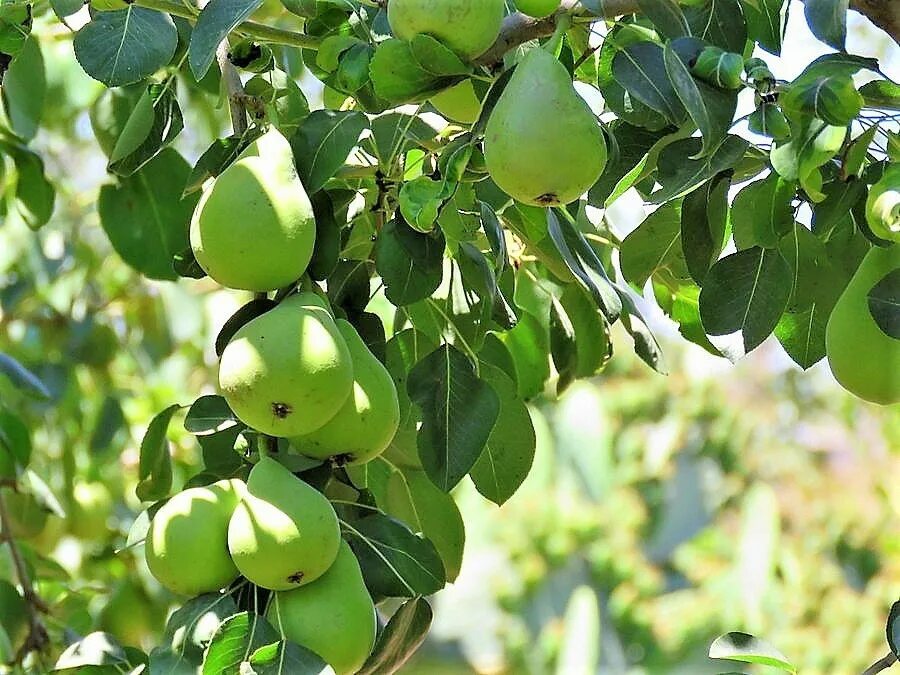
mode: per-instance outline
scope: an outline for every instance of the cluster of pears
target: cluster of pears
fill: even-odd
[[[147,535],[145,549],[149,569],[161,584],[176,593],[190,596],[220,590],[242,576],[258,586],[274,591],[265,616],[286,638],[319,654],[340,675],[357,672],[371,653],[376,637],[376,612],[357,561],[349,546],[342,540],[337,516],[329,501],[322,494],[297,477],[275,459],[263,456],[250,472],[246,484],[239,479],[223,480],[211,485],[186,489],[164,504],[154,516]]]
[[[519,64],[490,115],[485,133],[484,154],[488,172],[495,183],[510,196],[523,203],[545,207],[564,205],[576,200],[592,186],[602,174],[607,162],[606,141],[596,116],[574,88],[570,73],[552,54],[540,47],[529,51]],[[504,12],[504,0],[388,0],[388,17],[394,36],[408,41],[417,35],[426,34],[439,40],[465,58],[471,59],[483,53],[498,38]],[[472,80],[466,79],[432,97],[431,103],[445,118],[471,125],[479,118],[482,106]],[[517,0],[516,7],[524,13],[536,17],[547,17],[559,8],[559,0]]]
[[[900,275],[900,244],[887,247],[874,247],[866,254],[855,274],[833,308],[826,327],[826,354],[832,373],[844,388],[864,400],[884,405],[900,403],[900,339],[885,332],[876,321],[869,306],[868,296],[873,287],[890,275]]]

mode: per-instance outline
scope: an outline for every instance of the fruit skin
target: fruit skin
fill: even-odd
[[[104,484],[97,482],[78,482],[73,488],[72,502],[68,515],[70,533],[81,539],[94,540],[108,537],[112,533],[107,523],[113,512],[113,499],[108,488]]]
[[[352,392],[338,413],[324,426],[310,434],[293,438],[292,442],[300,452],[310,457],[321,459],[339,457],[342,463],[357,464],[366,462],[381,454],[391,443],[399,427],[400,412],[397,392],[393,380],[384,365],[372,354],[350,322],[340,319],[335,323],[348,346],[353,362],[354,380]]]
[[[190,227],[190,240],[197,262],[211,278],[226,287],[260,292],[274,290],[291,284],[304,273],[313,253],[316,227],[311,203],[298,176],[289,142],[273,127],[243,151],[236,161],[222,172],[204,192],[194,211]]]
[[[162,585],[175,593],[191,596],[219,590],[235,580],[240,574],[228,554],[227,539],[228,523],[246,488],[242,481],[233,479],[220,481],[205,487],[189,488],[174,496],[159,509],[152,519],[145,543],[145,553],[148,566],[152,574]]]
[[[373,649],[376,635],[376,615],[373,602],[365,586],[359,565],[349,546],[342,540],[337,558],[331,568],[316,582],[295,590],[276,593],[270,603],[266,617],[284,637],[317,653],[340,675],[351,675],[360,669]]]
[[[475,91],[471,80],[467,79],[433,96],[429,101],[440,115],[449,120],[469,125],[474,124],[477,120],[481,111],[481,103]]]
[[[228,547],[235,564],[242,574],[255,584],[271,590],[288,590],[311,583],[323,575],[336,559],[340,540],[340,528],[335,511],[324,495],[298,478],[274,459],[263,457],[251,471],[243,500],[235,510],[228,527]]]
[[[843,387],[860,398],[883,405],[900,402],[900,341],[884,333],[871,315],[867,299],[868,293],[885,275],[900,268],[900,246],[895,245],[887,248],[872,248],[866,255],[855,274],[835,305],[826,327],[826,350],[829,364],[835,377]]]
[[[427,34],[437,39],[464,57],[473,58],[485,52],[498,37],[504,15],[505,0],[388,0],[388,20],[393,33],[397,38],[408,41],[418,34]]]
[[[487,168],[495,183],[510,196],[521,202],[544,207],[566,204],[578,198],[596,182],[606,165],[607,151],[604,137],[596,118],[586,103],[575,91],[567,70],[555,57],[542,49],[534,48],[526,55],[518,66],[492,113],[487,125],[484,147]]]
[[[560,4],[560,0],[516,0],[515,4],[518,11],[529,16],[537,18],[543,18],[548,16],[557,10]]]
[[[315,294],[304,293],[288,297],[275,308],[249,322],[239,329],[223,351],[219,369],[219,389],[240,420],[259,431],[272,436],[287,437],[310,433],[322,426],[335,415],[350,395],[353,381],[352,359],[348,348],[329,313]]]
[[[882,239],[895,242],[900,242],[900,164],[895,164],[888,167],[880,180],[870,188],[866,204],[866,219],[874,235]]]

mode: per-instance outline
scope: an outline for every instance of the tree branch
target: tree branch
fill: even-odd
[[[864,671],[861,675],[875,675],[892,666],[899,659],[892,653],[891,653],[880,659]]]
[[[900,2],[896,0],[851,0],[850,8],[858,12],[867,18],[875,25],[887,33],[896,43],[900,45]]]

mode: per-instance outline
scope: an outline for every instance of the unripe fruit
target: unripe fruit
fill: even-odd
[[[333,565],[322,577],[307,586],[290,591],[276,593],[271,600],[266,617],[285,638],[317,653],[340,675],[351,675],[360,669],[372,651],[376,635],[376,614],[372,600],[365,586],[359,565],[351,549],[345,542],[341,542],[339,552]]]
[[[881,179],[870,188],[866,204],[866,215],[869,226],[875,236],[891,241],[900,242],[900,164],[893,164],[888,167]]]
[[[515,0],[515,5],[518,11],[529,16],[537,18],[543,18],[548,16],[557,10],[560,4],[560,0]]]
[[[241,480],[222,480],[206,487],[189,488],[174,496],[156,512],[148,530],[145,546],[146,560],[151,573],[163,586],[176,593],[188,596],[217,591],[234,581],[240,575],[228,552],[227,541],[228,523],[246,488]]]
[[[440,115],[449,120],[469,125],[476,122],[481,112],[481,103],[473,87],[472,80],[467,79],[433,96],[429,101]]]
[[[75,536],[82,539],[99,539],[108,537],[110,533],[108,521],[113,511],[113,500],[109,490],[104,484],[97,482],[79,482],[74,486],[72,503],[68,515],[68,520],[70,527],[70,532]]]
[[[310,433],[321,427],[337,413],[350,394],[353,382],[352,358],[345,342],[328,311],[322,307],[320,298],[310,293],[302,293],[288,298],[275,308],[251,321],[238,330],[222,354],[219,371],[219,388],[239,420],[270,436],[287,437]]]
[[[419,34],[428,34],[466,58],[473,58],[483,53],[492,45],[499,35],[505,8],[505,0],[388,0],[388,18],[392,31],[397,38],[408,41]]]
[[[835,377],[844,388],[862,399],[884,405],[900,402],[900,340],[885,333],[872,316],[867,298],[871,289],[890,273],[896,274],[900,267],[900,244],[885,248],[874,248],[869,251],[833,309],[826,328],[826,348],[829,365]]]
[[[290,143],[273,127],[243,151],[236,161],[222,172],[204,192],[194,211],[190,229],[190,240],[197,262],[211,278],[226,287],[261,292],[270,291],[289,285],[301,277],[312,257],[316,229],[312,205],[297,174]]]

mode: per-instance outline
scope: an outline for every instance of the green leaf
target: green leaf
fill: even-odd
[[[748,184],[736,195],[732,209],[732,218],[735,242],[739,250],[757,246],[768,248],[775,248],[782,237],[790,230],[794,222],[794,209],[792,202],[797,186],[792,182],[785,180],[773,172],[766,179]]]
[[[42,381],[34,374],[15,359],[7,354],[0,352],[0,374],[8,378],[13,385],[31,395],[35,395],[44,399],[50,399],[51,395],[50,391]]]
[[[638,0],[638,5],[642,14],[646,16],[653,24],[659,34],[668,39],[691,35],[691,29],[679,5],[673,0]]]
[[[247,612],[243,612],[228,618],[219,625],[205,652],[202,669],[202,675],[239,675],[243,672],[241,666],[250,659],[251,655],[261,647],[279,641],[279,634],[264,617]]]
[[[469,472],[477,490],[488,499],[499,505],[505,503],[519,488],[527,476],[533,463],[536,443],[535,433],[528,409],[523,399],[519,396],[515,382],[498,367],[482,362],[480,366],[482,379],[494,390],[499,402],[499,413],[483,451]]]
[[[379,635],[373,651],[357,675],[376,675],[398,672],[416,652],[427,636],[433,617],[433,613],[427,601],[420,596],[407,601],[397,610]]]
[[[187,196],[201,190],[206,181],[217,176],[238,157],[240,153],[246,146],[238,136],[231,136],[215,139],[199,158],[192,169],[184,189],[183,196]]]
[[[299,174],[308,193],[312,194],[321,189],[345,163],[349,154],[356,145],[362,132],[368,128],[368,120],[363,113],[356,111],[347,111],[319,110],[310,114],[303,123],[296,134],[290,139]]]
[[[211,0],[203,8],[191,33],[189,48],[189,64],[197,81],[201,80],[206,74],[215,58],[215,53],[218,46],[234,28],[250,17],[252,13],[262,5],[262,0]]]
[[[11,62],[7,71],[2,77],[2,86],[0,92],[11,130],[26,142],[32,140],[36,134],[43,115],[46,91],[46,79],[44,61],[40,47],[36,37],[32,35],[26,40],[18,56]]]
[[[785,0],[741,0],[744,15],[750,39],[755,41],[765,50],[777,56],[781,54],[782,41],[786,24],[787,5]]]
[[[774,667],[790,673],[797,673],[796,669],[777,649],[760,639],[752,635],[739,632],[731,632],[717,638],[710,647],[709,658],[725,659]]]
[[[224,397],[216,395],[207,395],[199,397],[190,407],[184,421],[184,428],[190,433],[201,436],[213,434],[233,427],[238,425],[238,421]]]
[[[24,146],[0,139],[0,149],[8,153],[12,158],[16,168],[14,205],[27,226],[32,229],[38,229],[48,223],[54,211],[56,193],[54,187],[45,174],[43,161],[40,156]]]
[[[215,344],[216,356],[221,357],[228,343],[241,327],[277,306],[276,302],[268,298],[257,298],[247,303],[237,310],[223,325],[216,337]]]
[[[17,469],[27,467],[32,454],[32,446],[29,429],[19,417],[6,410],[0,410],[0,456],[5,457],[0,462],[0,478],[16,478]]]
[[[167,434],[169,424],[173,416],[180,408],[178,404],[173,404],[155,416],[148,426],[140,447],[139,475],[139,482],[135,489],[137,497],[142,501],[153,501],[167,497],[172,486],[172,467]]]
[[[519,395],[525,400],[529,400],[543,391],[545,381],[550,377],[550,366],[548,355],[550,350],[549,337],[546,329],[538,318],[528,312],[522,311],[519,320],[513,328],[501,334],[500,338],[512,357],[515,369]]]
[[[667,77],[662,47],[652,42],[638,42],[618,51],[612,61],[612,72],[619,84],[638,100],[650,108],[662,114],[673,124],[677,125],[684,121],[687,115],[683,105]]]
[[[409,48],[414,59],[423,69],[436,76],[459,76],[469,74],[472,69],[461,60],[454,51],[429,35],[425,34],[416,34],[409,43]]]
[[[900,657],[900,601],[896,601],[891,607],[886,625],[886,630],[887,640],[891,650],[895,656]]]
[[[703,140],[703,145],[698,157],[707,156],[717,148],[725,138],[732,122],[737,104],[737,93],[712,87],[694,78],[687,65],[675,51],[671,42],[664,48],[664,64],[669,80],[682,104],[701,132]]]
[[[770,160],[775,171],[788,181],[798,181],[813,201],[820,201],[825,198],[821,191],[822,179],[818,169],[836,155],[842,146],[847,133],[847,128],[843,126],[831,126],[821,120],[811,119],[801,128],[795,131],[788,142],[777,144],[770,153]]]
[[[102,632],[93,632],[68,646],[56,661],[53,669],[56,671],[74,669],[79,669],[89,670],[91,666],[119,666],[119,672],[125,672],[124,668],[128,663],[127,655],[113,635]]]
[[[687,273],[681,238],[681,205],[677,200],[661,206],[652,213],[623,240],[620,250],[620,266],[625,279],[639,289],[643,289],[649,279],[662,270],[667,270],[677,278],[684,278]]]
[[[422,423],[418,437],[419,455],[424,469],[432,481],[443,490],[449,492],[472,468],[484,449],[500,411],[500,400],[489,384],[478,376],[469,360],[455,348],[446,344],[427,356],[414,366],[408,376],[407,391],[422,413]]]
[[[900,111],[900,85],[887,80],[875,80],[867,83],[860,87],[859,92],[862,96],[866,107],[884,110]]]
[[[750,352],[758,346],[771,334],[788,304],[792,289],[791,270],[779,252],[775,250],[754,247],[727,256],[713,265],[705,279],[699,300],[700,311],[703,324],[709,335],[727,335],[738,331],[742,333],[745,352]]]
[[[443,234],[438,230],[428,234],[417,232],[400,219],[395,218],[387,223],[379,234],[375,246],[376,268],[385,285],[385,296],[396,306],[408,305],[429,297],[439,286],[443,277],[443,260],[445,245]]]
[[[25,41],[30,35],[33,23],[32,3],[20,0],[7,1],[0,3],[0,80],[3,79],[6,64],[20,53]]]
[[[691,35],[708,43],[738,54],[744,53],[747,36],[747,28],[739,0],[701,0],[697,2],[692,2],[685,8],[684,12],[691,29]]]
[[[231,596],[226,594],[210,593],[190,599],[171,615],[167,622],[161,644],[150,653],[150,664],[149,672],[157,672],[181,675],[197,675],[202,664],[205,650],[222,621],[240,612]]]
[[[399,157],[416,147],[434,147],[434,141],[437,131],[418,116],[392,112],[375,118],[371,123],[373,152],[383,166],[390,166]]]
[[[702,147],[700,139],[692,138],[677,141],[668,146],[660,153],[657,180],[663,187],[651,194],[649,200],[652,204],[660,204],[693,191],[702,184],[716,175],[734,167],[743,157],[749,146],[747,141],[733,135],[728,135],[712,154],[700,159],[694,159]]]
[[[196,194],[182,200],[181,195],[191,169],[187,162],[173,149],[167,148],[131,176],[119,178],[117,185],[103,185],[98,201],[98,211],[102,225],[114,248],[124,261],[149,278],[173,280],[177,278],[172,262],[173,258],[189,245],[188,236],[189,223],[195,206],[199,198]]]
[[[331,669],[317,654],[297,644],[283,640],[275,643],[258,648],[250,657],[249,662],[255,675],[318,675]]]
[[[421,232],[428,232],[433,229],[443,202],[449,197],[453,187],[445,181],[437,181],[425,176],[420,176],[412,180],[405,182],[400,190],[399,199],[400,210],[407,223],[415,229]]]
[[[411,597],[434,594],[446,584],[445,572],[439,555],[431,542],[415,535],[404,525],[398,521],[381,514],[373,514],[351,522],[342,521],[342,526],[348,534],[348,541],[360,564],[368,588],[375,596],[400,597]]]
[[[171,61],[177,45],[177,31],[172,20],[167,14],[130,4],[124,10],[98,12],[76,35],[74,41],[75,56],[87,74],[110,87],[126,85],[147,78]]]
[[[805,78],[798,83],[791,86],[780,97],[781,108],[791,117],[814,116],[834,126],[846,126],[860,114],[864,99],[856,89],[850,75],[829,75],[813,79]]]
[[[393,104],[409,103],[424,100],[451,84],[452,80],[434,74],[420,65],[410,44],[401,40],[389,39],[378,44],[370,63],[370,74],[375,93],[380,97]]]
[[[894,269],[875,284],[868,292],[867,297],[869,310],[876,323],[885,334],[900,341],[900,269]]]
[[[681,212],[681,245],[685,262],[691,277],[701,286],[712,264],[717,261],[727,242],[729,229],[728,191],[732,182],[726,177],[720,177],[705,184],[685,197]]]
[[[849,8],[849,0],[804,0],[804,12],[808,26],[815,37],[837,50],[843,51],[845,47],[847,28],[847,15]]]
[[[150,84],[138,101],[119,137],[112,151],[108,168],[110,172],[125,177],[132,175],[160,153],[162,149],[171,144],[183,128],[183,117],[175,93],[175,79],[171,78],[161,83]]]

